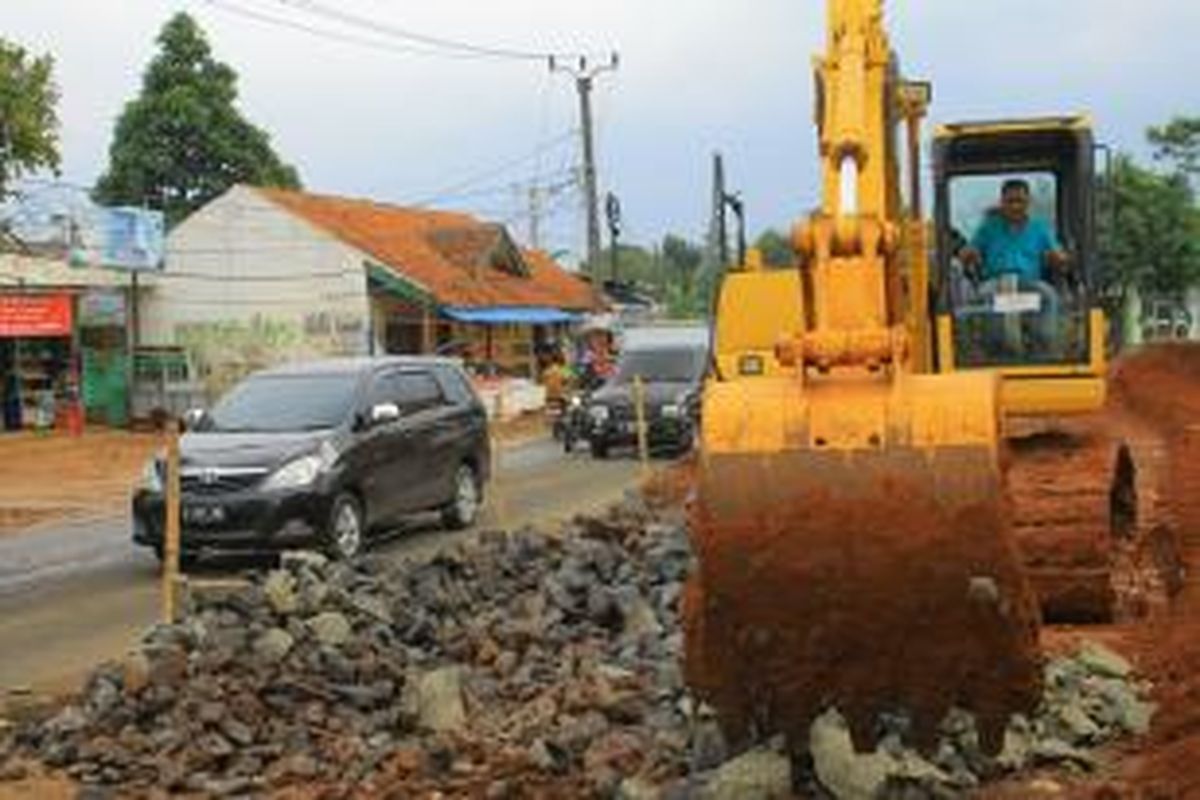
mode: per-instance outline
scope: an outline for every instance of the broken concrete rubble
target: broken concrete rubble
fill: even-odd
[[[874,754],[855,754],[833,710],[813,726],[810,769],[769,746],[732,752],[709,708],[695,701],[681,680],[679,603],[692,558],[681,522],[631,501],[602,517],[577,520],[557,537],[530,531],[490,532],[426,561],[399,564],[372,557],[350,567],[310,554],[286,554],[279,569],[258,577],[243,591],[196,597],[184,623],[150,629],[137,652],[94,671],[80,694],[55,712],[20,720],[0,743],[0,776],[24,775],[21,758],[63,770],[80,783],[137,795],[155,789],[229,796],[319,786],[333,795],[355,791],[486,797],[782,797],[807,784],[835,797],[865,796],[883,787],[954,796],[1004,773],[1046,763],[1089,768],[1093,759],[1084,748],[1146,726],[1153,708],[1142,701],[1131,673],[1097,650],[1048,664],[1044,710],[1035,719],[1011,724],[1000,759],[984,758],[969,714],[948,718],[938,752],[921,756],[906,747],[900,722]]]

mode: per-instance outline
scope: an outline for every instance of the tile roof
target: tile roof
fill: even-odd
[[[441,305],[467,308],[495,306],[547,306],[571,310],[591,310],[599,307],[591,285],[566,271],[544,252],[517,249],[503,226],[484,222],[465,213],[396,206],[369,201],[266,188],[254,188],[258,193],[295,215],[376,259],[379,263],[429,291]]]

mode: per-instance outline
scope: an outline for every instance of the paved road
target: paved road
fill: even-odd
[[[65,689],[97,661],[119,656],[154,619],[158,608],[158,570],[153,554],[131,545],[127,517],[109,517],[32,531],[0,539],[0,692],[16,686],[50,690]],[[489,501],[477,527],[551,524],[581,511],[596,510],[616,500],[637,481],[637,463],[627,459],[596,462],[581,454],[566,456],[549,440],[510,447],[501,453]],[[418,519],[379,545],[379,551],[399,558],[425,554],[474,532],[451,534],[437,529],[433,522]],[[206,576],[219,576],[248,564],[229,564],[204,570]]]

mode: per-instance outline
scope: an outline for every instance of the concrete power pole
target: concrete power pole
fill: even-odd
[[[728,253],[726,211],[726,197],[723,160],[721,153],[713,153],[713,166],[711,212],[706,253],[705,271],[714,274],[718,274],[728,265]]]
[[[599,268],[599,257],[601,242],[596,166],[595,161],[591,96],[594,80],[599,74],[617,69],[619,62],[618,54],[614,52],[606,63],[594,64],[582,55],[577,61],[563,61],[551,56],[549,62],[551,72],[565,72],[574,78],[579,97],[583,154],[583,175],[587,222],[587,260],[588,270],[593,272]]]

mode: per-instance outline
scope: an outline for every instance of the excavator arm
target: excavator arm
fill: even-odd
[[[685,673],[694,689],[717,709],[728,736],[741,741],[780,731],[803,750],[811,721],[834,706],[847,718],[857,747],[872,747],[880,714],[904,714],[918,745],[931,746],[944,715],[955,705],[976,712],[985,744],[998,749],[1009,715],[1032,709],[1040,690],[1036,608],[1007,530],[998,447],[1000,423],[997,380],[988,373],[923,375],[928,337],[923,223],[901,217],[895,132],[901,120],[918,121],[925,108],[902,81],[884,29],[882,0],[828,0],[828,50],[815,64],[822,190],[822,207],[793,231],[799,269],[764,272],[753,258],[725,277],[714,323],[716,372],[706,385],[695,499],[690,508],[690,533],[700,562],[687,590]]]

